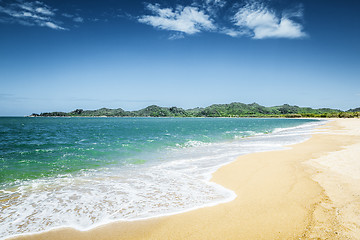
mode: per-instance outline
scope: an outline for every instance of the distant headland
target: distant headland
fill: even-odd
[[[114,109],[103,108],[95,110],[89,110],[77,109],[68,113],[64,112],[47,112],[38,114],[34,113],[28,117],[109,117],[282,117],[295,118],[299,117],[342,118],[360,117],[360,108],[350,109],[347,111],[342,111],[337,109],[325,108],[314,109],[309,107],[305,107],[293,106],[286,104],[280,106],[266,107],[256,103],[248,104],[235,102],[228,104],[216,104],[203,108],[198,107],[191,109],[186,109],[175,107],[163,107],[152,105],[140,110],[134,111],[126,111],[120,108]]]

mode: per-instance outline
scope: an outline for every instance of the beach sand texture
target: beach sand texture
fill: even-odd
[[[290,146],[286,150],[257,153],[242,156],[232,163],[221,168],[213,174],[213,181],[237,193],[237,198],[230,202],[175,215],[140,221],[126,222],[117,222],[101,226],[88,231],[79,231],[69,228],[58,229],[43,233],[17,237],[16,239],[360,239],[360,119],[336,119],[323,126],[308,140],[302,143]]]

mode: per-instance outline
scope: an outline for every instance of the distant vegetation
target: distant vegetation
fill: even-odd
[[[143,109],[136,111],[125,111],[121,108],[115,109],[102,108],[97,110],[89,110],[77,109],[69,113],[61,112],[56,112],[36,114],[32,114],[33,117],[102,117],[100,116],[109,117],[282,117],[291,118],[304,117],[327,118],[349,118],[360,117],[360,108],[351,109],[345,112],[337,109],[324,108],[314,109],[307,107],[303,107],[293,106],[286,104],[280,106],[268,107],[262,106],[256,103],[249,104],[237,103],[233,103],[229,104],[215,104],[204,108],[184,109],[176,107],[161,107],[154,105],[149,106]]]

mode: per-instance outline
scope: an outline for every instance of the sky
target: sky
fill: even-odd
[[[85,0],[0,0],[0,116],[21,116],[44,112],[61,111],[68,112],[75,109],[122,108],[126,110],[137,110],[153,104],[168,107],[175,106],[185,108],[204,107],[214,104],[237,102],[250,103],[255,102],[265,106],[288,104],[314,108],[329,107],[344,110],[360,107],[360,5],[360,1],[354,0],[176,0],[169,1],[115,0],[90,1]]]

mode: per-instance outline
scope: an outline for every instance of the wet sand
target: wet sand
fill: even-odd
[[[360,170],[348,164],[354,164],[360,167],[360,119],[336,119],[322,127],[308,140],[302,143],[290,146],[286,150],[256,153],[242,156],[232,163],[221,168],[213,174],[212,181],[232,190],[237,194],[237,198],[233,201],[180,214],[140,221],[126,222],[117,222],[101,226],[88,231],[79,231],[69,228],[64,228],[38,234],[20,236],[15,239],[193,239],[359,239],[360,219],[360,184],[356,177],[360,177]],[[337,165],[341,160],[342,168]],[[352,171],[350,175],[347,171]]]

